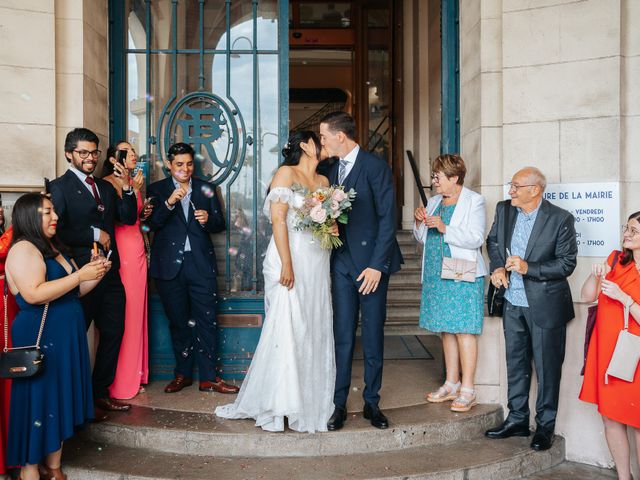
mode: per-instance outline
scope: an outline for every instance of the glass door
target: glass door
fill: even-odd
[[[167,175],[163,162],[170,144],[181,141],[191,144],[196,151],[196,175],[210,183],[208,194],[218,191],[224,200],[228,222],[225,238],[217,238],[221,290],[235,294],[259,294],[262,290],[261,263],[270,233],[269,223],[261,211],[268,183],[279,163],[279,146],[286,142],[288,93],[286,77],[287,46],[286,42],[288,7],[274,0],[127,0],[119,18],[113,8],[118,2],[112,2],[112,48],[123,45],[121,58],[126,74],[116,73],[112,55],[112,71],[116,77],[112,83],[111,96],[112,106],[112,138],[125,138],[134,145],[148,174],[147,181],[155,181]]]
[[[219,194],[226,212],[227,231],[213,237],[218,263],[218,372],[226,379],[240,379],[244,377],[259,337],[264,313],[262,263],[271,233],[270,223],[261,211],[268,185],[280,161],[280,150],[288,134],[288,2],[275,0],[109,0],[110,32],[110,141],[126,139],[137,149],[149,183],[168,176],[164,162],[169,145],[179,141],[191,144],[196,152],[196,175],[207,182],[205,195]],[[173,358],[167,320],[156,293],[151,292],[149,302],[149,354],[151,379],[172,378]]]

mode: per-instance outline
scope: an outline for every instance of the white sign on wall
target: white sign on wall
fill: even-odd
[[[548,184],[543,197],[555,205],[567,210],[574,215],[575,219],[576,238],[578,246],[578,255],[589,257],[607,257],[613,249],[620,249],[621,229],[619,183],[615,182],[603,183]],[[504,198],[509,198],[507,191]]]

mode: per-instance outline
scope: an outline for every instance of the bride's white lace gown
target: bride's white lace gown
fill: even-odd
[[[288,203],[287,226],[294,273],[294,287],[290,290],[280,284],[281,262],[273,237],[270,242],[265,257],[263,270],[265,279],[265,319],[260,339],[246,377],[234,403],[217,407],[214,412],[219,417],[236,419],[254,418],[257,426],[269,431],[283,431],[286,416],[289,428],[301,432],[326,431],[328,420],[333,412],[333,395],[335,383],[335,365],[330,284],[330,251],[322,249],[308,232],[294,230],[294,206],[301,206],[304,196],[287,188],[278,187],[271,190],[265,202],[264,213],[270,218],[271,202]]]

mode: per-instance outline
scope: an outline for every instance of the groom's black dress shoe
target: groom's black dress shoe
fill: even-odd
[[[344,425],[345,420],[347,415],[346,409],[343,407],[336,406],[334,412],[327,423],[327,427],[329,431],[335,431],[341,429]]]
[[[388,428],[388,421],[377,405],[369,404],[365,404],[364,408],[363,413],[364,418],[370,420],[371,424],[375,427],[379,429],[384,429]]]
[[[514,436],[522,436],[526,437],[530,435],[530,430],[528,424],[517,423],[505,421],[500,426],[490,429],[485,432],[485,436],[492,439],[499,439],[508,438]]]
[[[531,448],[537,451],[549,450],[552,445],[554,437],[553,431],[539,427],[538,427],[533,437],[531,444]]]

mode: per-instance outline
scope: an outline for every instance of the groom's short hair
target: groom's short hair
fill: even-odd
[[[326,124],[328,128],[331,132],[342,132],[350,139],[355,141],[356,130],[355,121],[351,115],[345,112],[339,111],[334,111],[324,116],[319,122]]]

